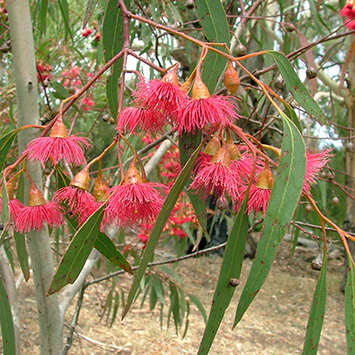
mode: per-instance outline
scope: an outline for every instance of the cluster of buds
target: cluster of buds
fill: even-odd
[[[82,31],[81,36],[86,38],[92,35],[93,33],[93,31],[89,26]],[[99,42],[102,36],[100,32],[99,32],[97,28],[97,24],[94,25],[94,26],[96,30],[95,37],[94,35],[94,40],[97,42]]]

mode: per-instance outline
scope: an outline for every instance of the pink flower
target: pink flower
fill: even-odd
[[[10,215],[15,223],[17,216],[17,215],[20,210],[24,207],[23,203],[18,200],[15,198],[14,198],[10,200],[9,199],[9,203]],[[0,215],[1,213],[1,208],[0,210]]]
[[[50,227],[62,225],[63,223],[63,212],[62,207],[55,202],[54,201],[46,202],[43,197],[42,193],[32,184],[30,189],[29,206],[26,206],[17,204],[12,206],[12,208],[16,208],[16,217],[14,221],[15,225],[15,230],[21,233],[25,233],[31,230],[35,230],[39,231],[42,230],[44,223],[47,223]]]
[[[121,133],[135,131],[139,126],[141,130],[147,132],[162,132],[165,121],[165,118],[159,113],[145,108],[131,107],[127,107],[121,111],[118,115],[118,120],[117,131]]]
[[[61,119],[58,119],[52,129],[52,134],[48,137],[41,137],[31,140],[23,154],[28,154],[28,158],[31,160],[39,160],[42,164],[51,158],[53,164],[56,165],[60,161],[64,159],[70,164],[73,163],[79,165],[87,162],[86,161],[83,151],[83,147],[90,147],[89,139],[84,137],[67,136],[65,125]]]
[[[98,206],[94,197],[87,191],[78,187],[74,186],[70,186],[59,189],[54,195],[52,199],[59,203],[66,203],[69,211],[72,215],[77,217],[80,225],[84,223],[90,215],[96,211],[99,206]]]
[[[354,22],[355,16],[355,9],[353,4],[349,2],[344,7],[340,12],[340,15],[344,17],[347,17],[346,27],[352,30],[355,29],[355,20]]]
[[[148,183],[134,182],[136,183],[123,184],[116,187],[109,199],[104,216],[103,225],[108,225],[113,222],[116,226],[131,226],[140,223],[145,223],[145,224],[153,222],[160,212],[164,202],[164,200],[160,194],[156,189],[158,187],[164,187],[164,185],[155,183]]]
[[[251,185],[248,202],[248,214],[250,215],[252,211],[258,212],[262,211],[263,215],[265,215],[268,205],[274,181],[272,172],[270,170],[269,166],[266,164],[264,169],[260,174],[256,181],[256,183]],[[239,210],[242,204],[245,197],[248,186],[243,186],[240,190],[241,195],[237,205],[235,209]]]
[[[253,211],[258,212],[262,211],[263,215],[265,215],[268,205],[271,193],[271,189],[266,189],[260,188],[253,184],[250,189],[249,195],[248,206],[248,214],[250,215]],[[238,211],[245,197],[245,195],[247,190],[247,186],[243,186],[240,191],[241,192],[240,201],[239,200],[237,207]]]
[[[199,190],[205,192],[206,197],[214,193],[217,199],[222,196],[229,195],[234,203],[239,197],[239,183],[236,176],[231,168],[230,155],[226,147],[224,145],[209,162],[207,159],[199,168],[193,181],[189,188],[190,189]]]
[[[80,34],[84,37],[87,37],[93,33],[92,29],[91,28],[87,28]]]
[[[95,103],[92,99],[88,97],[84,97],[81,101],[81,106],[85,112],[90,111],[91,107],[95,105]]]
[[[304,181],[303,192],[308,193],[311,188],[311,184],[316,183],[316,178],[318,174],[321,170],[329,161],[331,156],[330,154],[331,148],[326,150],[315,153],[309,152],[306,153],[307,164],[306,165],[306,171]]]
[[[180,136],[184,132],[189,132],[194,133],[198,130],[201,130],[210,125],[220,124],[226,126],[232,123],[238,116],[236,112],[236,104],[232,98],[219,96],[213,96],[205,98],[197,99],[192,99],[186,102],[179,112],[178,123],[177,129]]]
[[[175,66],[174,69],[164,76],[162,80],[157,79],[147,82],[142,79],[138,84],[138,89],[135,93],[136,98],[136,102],[140,107],[144,107],[150,110],[158,112],[166,117],[174,118],[178,108],[182,106],[187,99],[187,97],[180,87],[177,75],[178,66]]]

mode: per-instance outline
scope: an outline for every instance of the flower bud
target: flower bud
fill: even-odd
[[[220,164],[229,167],[231,163],[231,157],[229,152],[226,146],[222,146],[212,158],[211,162],[216,164]]]
[[[259,176],[256,182],[256,186],[261,189],[265,189],[271,190],[273,186],[274,182],[273,174],[269,168],[270,167],[265,167],[264,169]]]
[[[208,143],[205,148],[203,152],[206,154],[212,155],[214,156],[221,147],[220,140],[221,139],[217,136],[214,136]]]
[[[33,184],[32,183],[30,188],[29,195],[29,206],[37,206],[46,204],[46,202],[40,190]]]
[[[236,47],[235,52],[236,57],[238,57],[245,56],[247,52],[246,47],[242,44],[240,44]]]
[[[166,75],[162,78],[162,81],[167,82],[174,84],[178,86],[180,86],[180,85],[177,74],[178,69],[179,65],[179,63],[177,63]]]
[[[74,178],[71,181],[69,185],[75,187],[79,188],[83,190],[88,191],[89,189],[90,180],[89,169],[88,167],[85,167],[83,170],[76,174]]]
[[[59,117],[54,124],[51,130],[50,138],[51,137],[58,137],[62,138],[67,137],[67,131],[64,123],[61,117]]]
[[[196,77],[192,90],[192,99],[199,99],[211,97],[208,89],[206,85],[204,84],[200,75],[196,75]]]
[[[142,183],[144,182],[136,166],[136,161],[134,160],[131,164],[129,168],[125,174],[123,182],[123,185],[125,185],[137,183]]]
[[[224,77],[224,84],[231,94],[234,95],[237,91],[240,85],[240,79],[238,74],[236,70],[235,70],[231,61],[229,61],[227,70],[226,71]]]
[[[109,187],[104,181],[101,173],[99,173],[96,180],[93,192],[94,197],[96,198],[96,201],[101,202],[103,202],[107,200],[109,196]]]

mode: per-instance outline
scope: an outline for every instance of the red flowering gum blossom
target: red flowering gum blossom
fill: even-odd
[[[355,29],[355,20],[354,22],[355,16],[355,10],[354,1],[348,1],[348,2],[340,12],[339,14],[344,17],[347,17],[347,20],[346,27],[352,30]]]
[[[177,119],[177,129],[180,136],[183,132],[194,133],[198,130],[201,130],[210,125],[220,124],[226,126],[234,122],[234,120],[238,118],[237,111],[237,105],[232,97],[210,96],[208,89],[199,77],[197,77],[194,84],[192,94],[192,99],[185,102],[185,104],[180,109]]]
[[[250,215],[253,211],[258,212],[262,211],[263,215],[265,215],[268,206],[274,181],[272,173],[268,167],[266,167],[259,176],[255,184],[252,184],[250,189],[248,203],[248,214]],[[242,204],[245,197],[248,186],[243,186],[241,189],[241,194],[240,199],[237,205],[237,210],[239,210]]]
[[[306,171],[304,181],[303,192],[308,193],[311,188],[311,184],[316,183],[316,178],[318,174],[321,170],[330,160],[331,155],[330,153],[331,149],[329,149],[319,152],[307,152],[306,155],[307,162],[306,165]]]
[[[231,161],[230,154],[226,146],[222,146],[209,162],[208,158],[201,164],[192,183],[189,188],[190,189],[199,190],[205,192],[206,197],[215,193],[216,199],[226,194],[230,196],[234,203],[239,197],[239,184],[237,179],[231,168]]]
[[[95,197],[88,192],[90,179],[89,174],[88,168],[86,167],[76,175],[72,181],[70,182],[70,186],[61,188],[54,195],[52,199],[59,203],[66,203],[69,211],[73,216],[77,216],[78,222],[80,225],[84,223],[90,215],[96,211],[98,207]]]
[[[85,28],[81,34],[83,37],[87,37],[93,33],[93,30],[90,28],[86,28],[86,30]]]
[[[177,76],[178,65],[176,65],[169,73],[164,76],[162,80],[157,79],[146,82],[143,78],[137,85],[138,89],[134,94],[136,98],[135,101],[138,106],[146,108],[152,111],[158,112],[165,117],[174,118],[179,108],[184,105],[187,99],[187,96],[181,88]]]
[[[105,212],[102,228],[107,225],[113,223],[117,226],[125,227],[126,226],[133,226],[140,223],[148,224],[153,222],[160,212],[164,202],[163,198],[156,188],[165,188],[163,184],[144,182],[135,166],[135,162],[132,164],[127,172],[122,184],[113,189],[113,192],[109,199]]]
[[[60,161],[64,159],[70,164],[74,163],[78,165],[86,163],[86,160],[83,151],[83,147],[90,147],[89,139],[84,137],[68,136],[65,126],[61,118],[59,118],[52,128],[51,135],[48,137],[40,137],[35,139],[30,142],[23,154],[28,154],[28,158],[31,160],[39,160],[42,164],[51,158],[53,164],[56,165]]]
[[[58,205],[55,201],[46,202],[41,192],[32,184],[30,189],[29,202],[29,206],[22,206],[20,209],[18,204],[17,208],[15,222],[15,230],[21,233],[26,233],[32,230],[36,230],[38,231],[42,230],[44,223],[47,223],[50,227],[62,225],[63,223],[63,211],[62,207]]]
[[[137,127],[146,132],[162,132],[166,119],[159,112],[153,111],[149,109],[136,107],[127,107],[121,111],[118,115],[118,120],[117,131],[123,134],[129,132],[136,131]]]

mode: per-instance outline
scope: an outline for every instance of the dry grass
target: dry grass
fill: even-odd
[[[306,326],[313,293],[319,272],[311,269],[309,259],[315,255],[298,248],[294,257],[288,257],[288,244],[284,243],[266,283],[238,326],[232,332],[231,327],[234,317],[237,302],[251,265],[251,260],[245,260],[241,281],[216,338],[210,354],[228,355],[233,354],[301,354]],[[85,297],[77,332],[105,345],[93,344],[79,336],[75,336],[70,353],[87,355],[96,354],[167,354],[171,355],[184,354],[196,354],[204,328],[203,318],[192,305],[189,331],[184,339],[176,335],[173,324],[167,329],[165,316],[163,329],[160,328],[159,309],[150,312],[148,302],[140,309],[140,301],[135,304],[126,318],[121,322],[118,318],[110,329],[104,320],[99,320],[108,290],[103,284],[90,287]],[[329,261],[327,310],[318,354],[325,355],[346,354],[343,295],[339,291],[343,272],[342,261],[334,259]],[[192,293],[198,296],[208,311],[218,277],[221,259],[215,256],[187,260],[181,263],[177,270],[184,282],[183,287],[186,294]],[[36,307],[31,282],[22,285],[20,298],[25,301],[21,303],[22,335],[22,354],[39,354],[38,344],[39,340],[36,324]],[[131,282],[125,275],[120,280],[120,286],[127,291]],[[74,307],[68,311],[67,323],[70,323]]]

